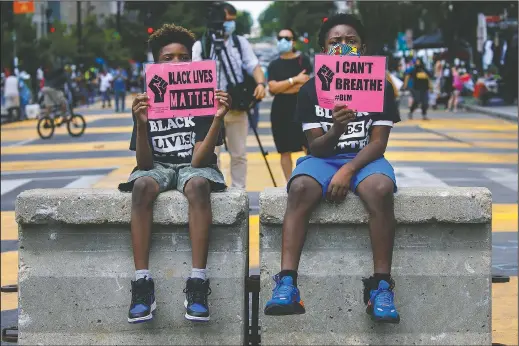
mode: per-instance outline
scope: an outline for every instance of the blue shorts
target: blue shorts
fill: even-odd
[[[303,175],[309,176],[316,180],[321,185],[323,193],[323,198],[326,197],[329,183],[337,171],[344,165],[354,159],[349,155],[342,154],[326,158],[319,158],[309,155],[302,157],[297,160],[296,166],[287,185],[287,192],[291,183],[295,177]],[[350,189],[355,193],[358,186],[364,179],[373,174],[382,174],[390,178],[394,184],[394,192],[397,191],[396,177],[392,165],[383,157],[382,157],[368,164],[357,172],[352,178],[350,185]]]

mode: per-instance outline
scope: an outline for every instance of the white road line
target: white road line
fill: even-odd
[[[30,143],[36,140],[37,139],[27,139],[25,140],[8,145],[6,146],[9,147],[13,147],[22,146],[26,144]]]
[[[398,187],[447,187],[450,186],[442,180],[438,178],[427,172],[424,168],[418,167],[403,167],[395,167],[395,171]]]
[[[516,192],[518,191],[518,176],[516,172],[511,169],[503,168],[488,168],[483,171],[483,175],[494,182],[499,184]]]
[[[1,194],[2,196],[27,183],[31,181],[33,179],[12,179],[10,180],[2,180],[0,186],[1,184]]]
[[[64,187],[65,188],[88,188],[90,187],[102,178],[105,176],[103,175],[91,175],[89,176],[83,176],[80,178],[75,180]]]

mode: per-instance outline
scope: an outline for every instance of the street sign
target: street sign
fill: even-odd
[[[14,14],[23,14],[34,13],[34,2],[33,0],[30,0],[26,1],[13,1],[13,10]]]

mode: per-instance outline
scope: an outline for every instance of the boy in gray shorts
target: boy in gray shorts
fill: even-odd
[[[223,119],[229,108],[231,100],[227,93],[217,90],[215,94],[218,105],[217,113],[202,117],[189,117],[154,120],[148,120],[149,97],[144,93],[137,95],[132,104],[132,111],[134,126],[129,150],[136,151],[137,166],[131,174],[127,182],[119,185],[119,191],[132,192],[131,229],[135,269],[135,281],[132,281],[132,299],[128,317],[130,323],[144,322],[152,319],[156,306],[153,281],[148,266],[153,210],[153,203],[160,192],[175,189],[185,194],[189,203],[189,232],[192,249],[192,272],[186,283],[186,319],[197,321],[209,321],[209,313],[207,298],[210,292],[209,281],[206,276],[206,266],[208,253],[209,231],[212,220],[210,197],[211,191],[223,191],[226,187],[224,178],[217,166],[217,158],[214,153],[215,145],[223,145],[223,138],[220,131],[223,125]],[[156,63],[191,61],[191,53],[195,38],[191,32],[182,27],[166,24],[150,36],[149,43]]]

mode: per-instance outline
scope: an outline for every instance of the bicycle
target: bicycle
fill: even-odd
[[[84,118],[81,114],[74,113],[69,103],[67,101],[67,108],[66,112],[63,112],[60,105],[52,105],[49,114],[43,116],[38,120],[37,129],[40,138],[45,139],[50,139],[53,135],[56,127],[59,127],[65,123],[66,123],[68,134],[73,137],[80,137],[84,132],[86,128],[86,123]],[[41,109],[45,111],[45,107],[43,104]],[[49,133],[44,132],[46,129]]]

